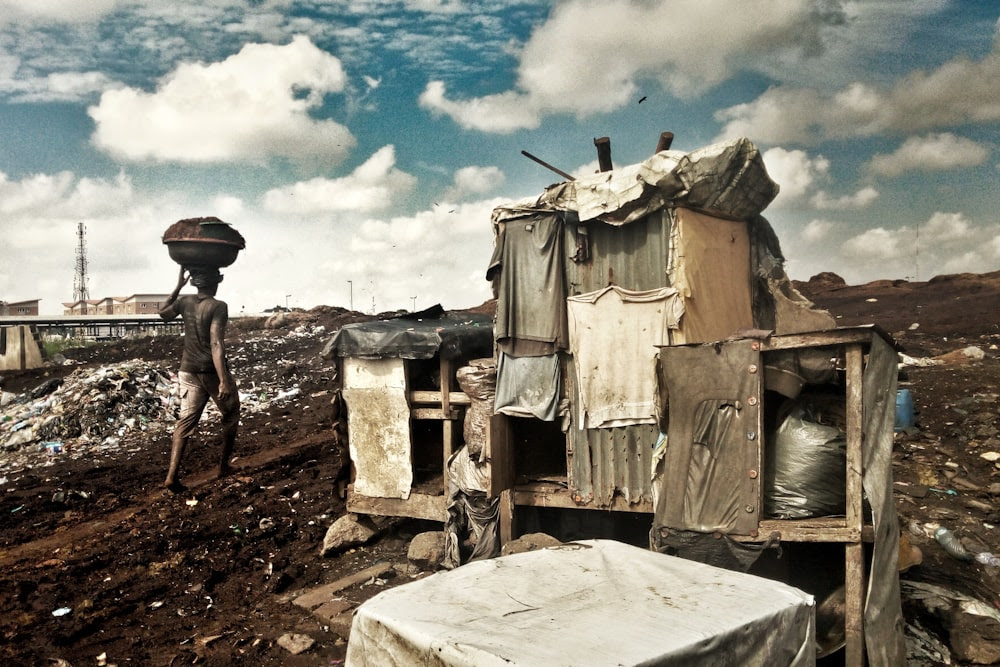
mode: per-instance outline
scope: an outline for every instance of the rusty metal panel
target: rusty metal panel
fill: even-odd
[[[762,387],[759,343],[748,339],[721,344],[662,348],[660,352],[660,386],[667,389],[669,418],[667,448],[663,463],[662,488],[655,510],[654,528],[661,526],[704,533],[718,532],[726,534],[749,535],[756,534],[761,508],[761,487],[760,478],[762,413],[761,398]]]
[[[569,483],[571,494],[577,502],[590,504],[597,508],[605,508],[610,506],[615,495],[620,495],[631,504],[652,501],[651,481],[652,449],[658,437],[658,427],[653,424],[647,424],[610,428],[582,429],[575,423],[570,426],[567,436]],[[576,402],[580,400],[573,380],[575,372],[569,359],[567,373],[570,393]]]
[[[664,208],[628,225],[616,226],[596,221],[587,222],[585,226],[589,242],[589,258],[583,262],[567,261],[567,276],[571,295],[586,293],[607,287],[611,283],[630,290],[645,290],[669,286],[668,267],[671,229],[671,210]]]
[[[672,210],[664,208],[626,225],[612,225],[596,221],[585,223],[590,257],[584,262],[567,261],[567,276],[571,294],[581,294],[601,289],[611,284],[633,290],[646,290],[669,286],[668,273],[672,224]],[[658,437],[658,428],[654,425],[640,425],[601,429],[580,429],[577,424],[572,424],[567,437],[569,482],[571,492],[578,502],[589,503],[598,508],[609,507],[616,493],[632,504],[653,499],[650,482],[652,449]],[[574,385],[567,389],[575,406],[580,400]],[[566,375],[570,384],[575,375],[570,358]]]

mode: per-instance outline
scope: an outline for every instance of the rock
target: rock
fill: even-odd
[[[904,609],[909,609],[909,615],[930,616],[934,623],[947,631],[949,645],[953,656],[958,663],[991,664],[1000,661],[1000,613],[989,604],[958,591],[922,582],[902,580],[901,587]]]
[[[331,553],[368,542],[377,534],[378,530],[372,520],[366,516],[349,513],[337,519],[326,532],[321,550],[321,556],[325,556]]]
[[[431,531],[418,534],[414,537],[409,546],[407,555],[409,562],[423,569],[435,569],[443,562],[445,546],[444,531]]]
[[[313,647],[316,641],[307,635],[292,633],[286,633],[278,638],[277,643],[288,651],[293,655],[298,655],[308,650]]]
[[[507,555],[526,552],[548,547],[557,546],[562,544],[559,540],[545,533],[531,533],[522,536],[503,545],[500,555]]]
[[[959,350],[956,350],[934,357],[935,359],[948,364],[959,364],[966,363],[970,361],[977,361],[982,360],[985,356],[985,352],[980,348],[974,346],[970,346]]]
[[[278,312],[267,318],[264,325],[266,329],[276,329],[281,328],[287,325],[287,318],[284,312]]]

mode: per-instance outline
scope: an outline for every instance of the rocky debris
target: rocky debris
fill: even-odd
[[[507,555],[526,552],[559,545],[563,543],[556,538],[544,533],[530,533],[508,542],[504,544],[501,551],[502,555]]]
[[[307,635],[295,633],[287,633],[282,635],[278,638],[277,643],[293,655],[298,655],[312,648],[315,644],[315,640]]]
[[[443,531],[430,531],[416,534],[410,543],[407,554],[410,563],[422,569],[436,570],[444,560],[445,546],[445,537]]]
[[[349,548],[367,543],[379,533],[378,528],[368,516],[350,513],[338,518],[330,527],[325,534],[320,552],[320,556],[326,556]]]
[[[964,663],[981,664],[994,664],[1000,661],[1000,613],[991,606],[955,590],[922,582],[902,581],[901,586],[905,606],[918,615],[933,617],[947,631],[952,657]]]

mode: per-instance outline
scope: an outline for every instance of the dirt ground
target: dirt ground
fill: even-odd
[[[357,603],[413,575],[406,562],[406,547],[413,534],[440,525],[400,520],[387,522],[382,536],[370,544],[328,557],[318,555],[325,531],[345,510],[340,490],[348,473],[347,457],[334,436],[332,395],[339,385],[332,362],[320,359],[319,351],[336,328],[366,316],[324,307],[292,314],[282,326],[265,330],[263,320],[233,321],[228,343],[241,392],[253,394],[258,409],[243,411],[234,477],[213,480],[218,421],[205,422],[185,461],[189,492],[175,496],[161,489],[171,438],[167,429],[128,430],[111,446],[50,454],[36,446],[30,454],[0,451],[0,664],[143,665],[336,665],[345,658],[346,636],[290,601],[292,594],[385,561],[397,566],[386,574],[346,589],[343,596]],[[900,386],[912,390],[917,427],[897,436],[894,472],[901,525],[923,552],[924,562],[903,577],[962,592],[995,607],[1000,591],[1000,568],[952,558],[927,534],[936,524],[950,528],[970,551],[1000,553],[1000,514],[994,508],[1000,472],[982,453],[1000,452],[1000,357],[995,346],[1000,339],[1000,274],[945,276],[922,284],[895,280],[850,287],[831,274],[822,274],[798,287],[844,325],[876,323],[895,337],[907,355],[919,360],[977,345],[985,354],[980,360],[960,355],[949,364],[905,367]],[[180,339],[162,336],[118,341],[64,352],[75,363],[19,373],[0,373],[0,390],[18,394],[78,371],[136,359],[173,371],[180,357]],[[968,628],[948,614],[927,614],[903,600],[907,618],[952,650],[952,663],[990,663],[989,628]],[[286,633],[308,634],[316,644],[295,656],[277,642]]]

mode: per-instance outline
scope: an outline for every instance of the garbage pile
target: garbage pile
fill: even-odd
[[[180,407],[176,374],[162,365],[137,359],[94,368],[79,368],[63,379],[50,379],[25,393],[0,392],[0,471],[33,466],[51,460],[56,455],[78,458],[130,446],[132,441],[137,452],[143,443],[134,442],[140,435],[145,442],[165,435],[176,421]],[[294,360],[285,358],[283,342],[323,335],[326,330],[321,326],[301,326],[290,332],[247,339],[229,350],[229,358],[237,381],[243,414],[262,412],[279,403],[283,404],[301,397],[299,382],[305,371]],[[219,414],[211,401],[202,417],[203,421],[219,420]],[[328,374],[333,377],[336,371],[331,367]]]
[[[59,453],[77,457],[95,448],[109,449],[117,446],[129,431],[146,431],[151,425],[175,421],[179,403],[177,396],[176,377],[168,371],[142,360],[132,360],[93,369],[79,368],[64,379],[48,380],[30,391],[13,397],[7,392],[0,414],[0,467],[16,463],[16,453]]]

